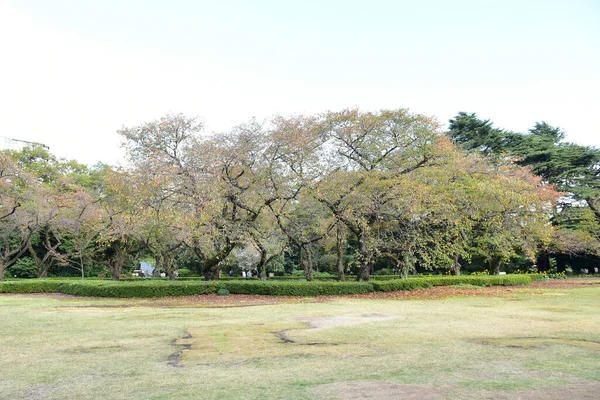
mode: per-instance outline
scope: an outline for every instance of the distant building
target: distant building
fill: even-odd
[[[140,271],[141,269],[145,276],[152,276],[155,268],[149,263],[145,261],[141,261],[143,262],[140,262]]]
[[[49,147],[41,143],[28,141],[0,136],[0,150],[20,150],[28,146],[32,147],[36,146],[40,146],[49,151]]]

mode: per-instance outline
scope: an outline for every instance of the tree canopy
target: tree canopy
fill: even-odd
[[[207,134],[200,119],[172,113],[154,121],[120,129],[127,155],[127,164],[119,169],[100,164],[91,168],[72,161],[58,159],[44,149],[32,148],[2,153],[1,219],[4,249],[0,266],[1,274],[24,256],[34,259],[38,276],[69,271],[84,275],[106,271],[116,280],[139,259],[151,259],[157,268],[173,278],[182,267],[203,274],[206,279],[218,279],[221,269],[255,269],[261,277],[285,269],[301,269],[309,281],[320,267],[343,279],[350,273],[365,281],[380,269],[389,267],[404,274],[428,270],[460,272],[461,262],[497,273],[516,259],[535,260],[538,251],[552,248],[553,239],[562,234],[551,223],[559,194],[552,185],[571,193],[577,201],[595,202],[591,162],[597,157],[593,149],[562,144],[563,132],[541,122],[524,136],[494,128],[491,123],[463,113],[452,121],[449,137],[435,119],[403,109],[371,111],[348,109],[305,116],[276,116],[265,122],[250,120],[226,132]],[[578,173],[567,167],[577,165]]]

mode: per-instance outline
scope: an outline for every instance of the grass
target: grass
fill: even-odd
[[[344,390],[358,384],[362,389],[382,397],[394,398],[393,390],[422,390],[423,398],[436,393],[443,398],[535,398],[532,393],[558,398],[564,393],[577,393],[579,398],[594,398],[600,379],[600,315],[597,311],[600,287],[542,290],[527,289],[500,297],[454,297],[441,300],[364,300],[339,298],[325,303],[301,302],[249,307],[223,308],[183,307],[163,308],[148,300],[68,299],[39,295],[0,295],[0,362],[3,372],[0,382],[0,399],[38,398],[57,399],[85,398],[90,399],[303,399],[347,397]],[[348,319],[337,319],[328,327],[317,324],[336,316],[350,315]],[[321,328],[312,329],[310,323]]]

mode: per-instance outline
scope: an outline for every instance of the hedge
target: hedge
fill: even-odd
[[[28,280],[8,281],[0,283],[0,293],[56,293],[61,291],[59,289],[62,282],[58,280],[26,279]]]
[[[216,285],[212,282],[171,282],[158,281],[154,282],[93,282],[65,283],[60,286],[61,293],[79,296],[98,297],[135,298],[164,297],[169,296],[185,296],[207,294],[216,292]]]
[[[215,293],[220,289],[226,289],[233,294],[249,294],[258,295],[291,296],[341,295],[374,292],[371,283],[360,282],[269,282],[258,280],[236,281],[214,281],[210,282],[198,281],[158,281],[119,282],[107,281],[84,281],[80,282],[66,281],[29,281],[7,282],[0,284],[0,292],[13,293],[59,292],[64,294],[91,297],[140,298],[195,295]]]
[[[276,282],[254,281],[228,281],[218,283],[219,288],[224,288],[233,294],[253,294],[279,296],[307,296],[330,295],[342,295],[368,293],[374,291],[373,285],[368,282]]]
[[[525,275],[530,277],[532,281],[543,281],[548,280],[548,276],[544,273],[530,273],[532,274],[527,274]]]
[[[234,280],[227,280],[207,282],[201,281],[188,281],[148,280],[117,282],[110,281],[36,280],[11,281],[0,283],[0,293],[39,293],[58,292],[71,295],[93,297],[137,298],[197,295],[215,293],[220,289],[225,289],[233,294],[269,295],[274,296],[299,296],[344,295],[366,293],[377,291],[386,292],[400,290],[409,290],[428,287],[467,284],[484,286],[501,285],[529,285],[531,281],[530,275],[505,275],[503,276],[440,276],[408,278],[383,281],[357,282],[341,282],[319,281],[312,282],[292,281]]]
[[[375,281],[371,282],[375,290],[385,292],[401,290],[407,290],[418,289],[436,286],[447,286],[465,284],[480,286],[525,286],[531,284],[531,278],[526,275],[505,275],[501,276],[449,276],[410,278],[392,280],[379,282]]]

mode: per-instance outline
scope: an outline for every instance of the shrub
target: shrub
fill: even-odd
[[[502,285],[506,286],[529,285],[531,281],[530,275],[506,275],[502,276],[435,276],[364,282],[338,282],[320,281],[308,282],[295,280],[283,281],[267,281],[254,279],[238,280],[226,280],[209,282],[197,281],[142,280],[121,282],[94,280],[79,281],[72,279],[41,279],[22,281],[8,281],[0,284],[0,293],[32,293],[55,292],[79,296],[96,297],[135,298],[196,295],[212,293],[222,293],[283,296],[348,295],[379,291],[387,292],[391,291],[421,289],[436,286],[461,285],[476,285],[481,286]]]
[[[373,276],[380,275],[394,275],[394,270],[391,268],[384,268],[374,271]]]
[[[230,294],[229,290],[224,288],[221,288],[217,290],[217,295],[222,296],[228,296]]]
[[[60,291],[59,289],[62,282],[59,280],[48,280],[34,279],[36,280],[16,281],[0,282],[0,293],[56,293]]]
[[[532,279],[527,275],[507,275],[497,276],[481,275],[479,276],[443,276],[399,279],[386,281],[372,281],[373,286],[376,291],[381,291],[386,292],[400,290],[409,290],[418,289],[435,286],[443,286],[458,285],[462,284],[478,286],[516,286],[529,285]]]
[[[11,275],[16,278],[37,278],[37,267],[34,260],[30,257],[25,257],[20,259],[12,266],[10,268]]]
[[[186,268],[182,268],[178,270],[179,276],[180,277],[189,277],[192,275],[192,271]]]
[[[388,280],[395,280],[400,279],[402,278],[398,275],[372,275],[371,278],[373,280],[381,281]]]
[[[306,281],[305,275],[286,275],[284,276],[276,276],[268,278],[268,280],[292,281]],[[337,276],[330,275],[329,273],[325,275],[313,275],[313,281],[337,281]]]
[[[344,295],[351,294],[368,293],[373,291],[373,285],[365,282],[269,282],[268,281],[233,281],[219,282],[218,287],[227,289],[231,294],[251,294],[262,295],[285,296],[308,296],[331,295]]]
[[[532,281],[546,281],[549,279],[546,273],[530,273],[525,275],[529,276]]]
[[[79,296],[95,297],[136,298],[165,297],[170,296],[185,296],[215,293],[216,289],[215,283],[209,282],[185,282],[163,281],[122,282],[102,281],[88,281],[75,283],[67,282],[63,283],[60,287],[61,293]]]

